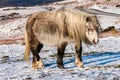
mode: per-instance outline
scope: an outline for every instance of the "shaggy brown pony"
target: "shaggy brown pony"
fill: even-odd
[[[40,69],[43,68],[43,64],[41,59],[39,55],[40,50],[41,50],[44,45],[51,46],[56,46],[57,48],[57,64],[60,69],[64,68],[63,61],[63,57],[65,49],[68,43],[73,42],[75,43],[76,55],[75,63],[78,67],[82,67],[83,65],[81,56],[82,52],[82,41],[89,45],[93,44],[97,44],[98,42],[98,34],[99,26],[100,26],[98,22],[97,18],[95,15],[84,12],[77,10],[69,10],[65,9],[67,10],[50,11],[46,11],[34,13],[33,15],[29,17],[26,24],[25,39],[25,43],[26,47],[25,54],[24,56],[25,60],[29,60],[30,51],[32,52],[33,56],[33,60],[32,64],[33,68],[37,69],[40,68]]]

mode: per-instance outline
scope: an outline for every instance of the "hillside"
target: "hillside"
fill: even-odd
[[[26,4],[27,2],[23,0],[1,0],[0,7],[4,3],[10,3],[11,6],[12,7],[4,7],[0,8],[0,80],[120,80],[120,5],[119,0],[69,0],[51,3],[52,4],[42,5],[32,6],[26,5],[26,7],[22,6],[18,7],[18,5],[16,8],[16,3],[17,5],[20,3]],[[66,69],[58,69],[56,62],[57,60],[57,49],[56,47],[52,47],[44,46],[40,53],[39,54],[41,57],[44,63],[44,69],[34,70],[31,65],[32,61],[32,55],[30,55],[30,63],[27,62],[23,60],[24,52],[25,52],[24,37],[24,33],[26,21],[29,16],[35,12],[41,11],[45,11],[58,10],[63,8],[79,9],[82,10],[87,11],[96,15],[98,19],[102,29],[99,36],[100,36],[98,45],[97,46],[93,45],[94,46],[85,45],[83,42],[82,48],[83,46],[82,59],[84,64],[84,68],[80,68],[76,67],[74,63],[75,61],[75,50],[74,45],[73,43],[69,44],[65,50],[65,53],[63,61]],[[45,0],[28,0],[28,3],[32,5],[36,5],[36,2],[31,3],[33,2],[31,1],[37,1],[41,3],[43,1],[47,1]],[[16,2],[15,6],[11,4]],[[55,1],[53,0],[47,0],[49,1]],[[23,2],[18,2],[21,1]]]

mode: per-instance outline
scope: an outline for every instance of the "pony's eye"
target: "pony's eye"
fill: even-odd
[[[89,27],[88,30],[89,31],[90,31]]]
[[[94,29],[91,29],[91,31],[94,31]]]
[[[93,33],[94,29],[92,29],[88,28],[88,31],[92,31]]]

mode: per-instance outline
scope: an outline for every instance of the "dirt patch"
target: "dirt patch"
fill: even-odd
[[[26,18],[30,16],[32,14],[26,15],[21,15],[18,13],[12,13],[5,15],[1,15],[0,18],[0,25],[3,25],[9,23],[7,22],[17,21],[15,20]]]
[[[4,11],[13,10],[25,10],[27,8],[23,7],[16,7],[12,8],[8,8],[2,10]]]
[[[102,38],[110,36],[120,36],[120,31],[115,28],[114,26],[111,26],[107,28],[100,32],[100,33],[99,37]]]
[[[23,44],[24,42],[24,38],[15,38],[17,39],[13,38],[7,38],[9,39],[4,39],[0,40],[0,44]]]
[[[20,13],[10,13],[12,14],[4,15],[0,16],[0,21],[3,20],[11,19],[16,18],[22,17],[18,14]]]

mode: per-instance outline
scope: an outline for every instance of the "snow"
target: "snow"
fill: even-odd
[[[101,4],[97,5],[99,4],[95,4],[90,7],[88,8],[93,9],[95,9],[106,12],[114,13],[119,14],[120,12],[120,8],[118,7],[117,7],[110,5],[103,5]]]
[[[0,31],[5,33],[6,32],[7,33],[11,31],[12,30],[16,29],[16,26],[22,25],[26,25],[25,24],[26,19],[18,19],[20,20],[16,20],[11,23],[11,22],[6,23],[8,24],[2,25],[0,27]],[[8,27],[9,25],[9,29]]]
[[[35,70],[33,69],[31,64],[32,60],[32,54],[30,57],[30,63],[23,61],[24,52],[25,50],[25,46],[21,44],[6,44],[0,45],[0,80],[120,80],[120,70],[119,66],[120,60],[120,36],[109,36],[111,37],[101,38],[100,37],[99,44],[96,46],[91,46],[85,45],[83,42],[83,55],[82,57],[84,65],[84,68],[80,68],[76,67],[74,63],[75,59],[75,51],[74,46],[72,43],[68,45],[66,49],[65,50],[66,57],[64,57],[64,64],[66,68],[67,69],[58,69],[56,62],[57,47],[52,47],[44,46],[39,55],[40,55],[43,60],[45,68],[40,70]],[[23,33],[24,29],[25,22],[27,18],[21,18],[23,19],[18,19],[14,21],[11,21],[3,25],[0,25],[0,37],[4,37],[2,35],[2,33],[7,34],[16,34]],[[11,10],[5,11],[2,9],[13,9],[13,7],[0,8],[0,15],[6,15],[14,12],[19,13],[22,15],[28,15],[37,11],[48,10],[45,8],[50,7],[54,7],[55,9],[59,9],[64,6],[60,5],[57,6],[53,5],[49,5],[46,7],[47,6],[42,6],[24,7],[27,9],[19,10]],[[116,23],[120,18],[120,17],[110,16],[102,15],[98,15],[98,18],[103,29],[108,27],[109,26],[114,26],[118,29],[120,29],[120,23]],[[113,6],[98,5],[94,4],[92,8],[108,12],[120,13],[120,9],[119,8],[111,7]],[[66,7],[70,8],[76,6],[72,4],[73,5],[67,5]],[[16,30],[16,29],[19,25],[22,29],[23,30]],[[104,6],[107,8],[105,9],[103,9]],[[79,1],[81,0],[77,0]]]
[[[99,21],[101,25],[102,28],[104,29],[110,26],[115,26],[115,28],[119,29],[120,28],[119,23],[116,22],[119,21],[120,19],[120,17],[111,16],[107,15],[108,16],[104,15],[100,15],[100,17],[98,14]],[[94,9],[99,10],[105,12],[119,14],[120,16],[120,8],[118,7],[117,7],[110,5],[96,4],[93,5],[88,8],[90,9]]]
[[[103,15],[101,16],[100,17],[99,22],[102,24],[100,24],[103,29],[104,29],[110,26],[115,26],[116,29],[119,29],[120,28],[119,23],[116,22],[120,20],[120,17],[116,17],[112,16],[114,17],[108,16]]]
[[[32,66],[31,68],[31,62],[30,64],[24,61],[23,60],[24,50],[24,45],[19,44],[3,45],[0,46],[0,57],[6,56],[6,55],[10,57],[5,61],[0,60],[0,76],[1,80],[8,79],[9,80],[15,79],[20,80],[28,78],[30,78],[33,80],[37,80],[41,79],[46,80],[50,79],[51,80],[62,80],[60,79],[66,80],[71,79],[80,80],[78,79],[84,80],[88,80],[92,79],[95,80],[99,78],[102,80],[104,77],[105,79],[106,80],[112,80],[114,77],[119,79],[120,77],[120,75],[117,73],[120,73],[120,69],[118,68],[112,68],[112,64],[113,66],[118,65],[119,65],[120,61],[120,53],[119,49],[120,45],[119,43],[120,41],[120,37],[108,37],[110,38],[106,38],[100,39],[100,43],[98,44],[97,49],[93,49],[96,47],[91,46],[89,47],[85,45],[83,45],[83,57],[82,55],[84,66],[86,68],[79,68],[75,66],[74,61],[75,57],[74,54],[75,50],[71,48],[74,48],[73,44],[69,44],[66,49],[65,53],[69,55],[69,52],[72,52],[73,56],[64,58],[64,64],[67,69],[62,70],[58,69],[57,65],[56,64],[56,58],[52,57],[49,56],[52,55],[56,54],[56,47],[49,47],[45,46],[42,50],[40,54],[41,58],[42,57],[45,67],[44,69],[40,70],[33,70]],[[92,51],[96,52],[94,54],[90,54],[89,52],[93,52]],[[111,66],[110,68],[105,68],[104,66]],[[102,66],[101,68],[96,68],[100,66]],[[72,50],[67,50],[70,48]],[[88,55],[84,55],[87,53],[88,53]],[[117,47],[116,45],[117,43]],[[110,43],[112,44],[109,44]]]

